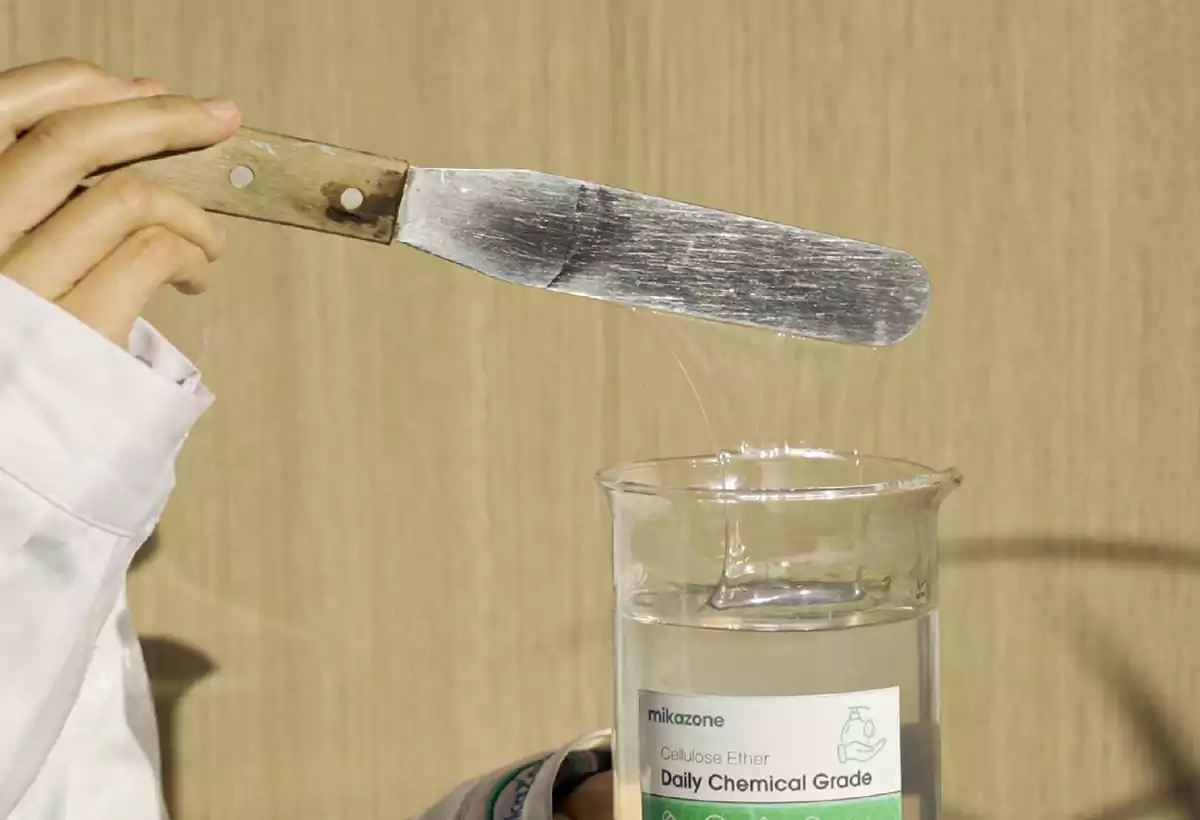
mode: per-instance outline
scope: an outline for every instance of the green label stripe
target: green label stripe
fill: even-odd
[[[779,804],[713,803],[675,799],[642,794],[642,820],[901,820],[901,794],[896,794],[832,802]]]
[[[493,820],[506,820],[520,816],[528,790],[541,767],[545,763],[544,759],[528,763],[514,770],[497,782],[490,795],[484,816]],[[502,799],[508,797],[507,791],[512,787],[511,799],[502,804]]]

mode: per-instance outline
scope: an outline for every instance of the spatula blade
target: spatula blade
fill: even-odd
[[[928,311],[931,293],[926,271],[912,256],[894,249],[745,216],[549,174],[522,170],[429,169],[410,167],[399,213],[395,241],[508,282],[702,319],[763,328],[812,339],[872,346],[894,345],[912,333]]]

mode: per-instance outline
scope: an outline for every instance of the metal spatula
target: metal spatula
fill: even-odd
[[[231,139],[209,149],[148,160],[135,166],[140,172],[212,212],[283,224],[377,243],[407,245],[504,281],[702,319],[764,328],[813,339],[876,346],[892,345],[913,332],[929,308],[931,284],[919,262],[901,251],[739,215],[534,171],[417,168],[399,160],[242,127]]]

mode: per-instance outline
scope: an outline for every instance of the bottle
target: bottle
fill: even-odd
[[[735,453],[627,464],[599,474],[612,512],[616,724],[614,755],[616,820],[937,820],[940,808],[937,622],[937,516],[942,501],[962,480],[955,470],[937,471],[909,461],[809,449]]]

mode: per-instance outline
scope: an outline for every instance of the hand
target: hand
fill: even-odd
[[[592,777],[585,781],[566,797],[556,814],[564,816],[570,820],[613,820],[613,805],[612,772],[607,772]]]
[[[169,96],[154,81],[118,79],[89,64],[74,60],[58,60],[0,72],[0,272],[58,305],[121,346],[126,346],[134,322],[158,288],[167,283],[188,294],[204,290],[207,265],[222,253],[225,236],[207,214],[170,191],[146,182],[130,170],[111,173],[93,187],[76,196],[80,183],[98,170],[165,152],[205,147],[228,138],[239,125],[239,114],[233,103]]]

